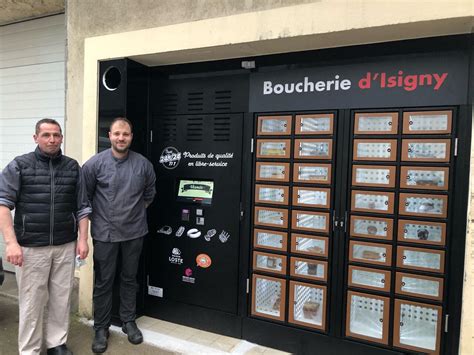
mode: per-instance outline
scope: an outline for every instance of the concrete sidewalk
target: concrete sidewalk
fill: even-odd
[[[139,345],[133,345],[129,343],[126,337],[118,327],[111,327],[111,334],[109,340],[109,346],[105,354],[121,355],[140,354],[146,355],[157,354],[201,354],[205,355],[212,354],[279,355],[288,354],[277,350],[263,347],[241,340],[199,330],[147,317],[142,317],[136,320],[144,335],[144,343]],[[17,343],[18,331],[18,309],[16,281],[13,274],[6,273],[5,283],[0,288],[0,355],[13,355],[18,353]],[[85,320],[72,315],[68,343],[68,347],[73,351],[75,355],[92,354],[91,347],[93,333],[91,321]]]

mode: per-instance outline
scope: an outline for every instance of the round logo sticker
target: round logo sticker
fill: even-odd
[[[203,268],[207,268],[211,266],[212,262],[210,257],[206,254],[199,254],[196,258],[197,267],[198,266]]]
[[[176,148],[172,147],[166,147],[162,152],[159,161],[166,169],[173,169],[177,167],[178,166],[181,159],[181,154]]]

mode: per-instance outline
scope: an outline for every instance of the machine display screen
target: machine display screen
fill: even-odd
[[[184,202],[192,202],[202,204],[210,205],[212,202],[213,192],[214,186],[214,182],[209,180],[191,180],[179,179],[178,184],[177,201]]]

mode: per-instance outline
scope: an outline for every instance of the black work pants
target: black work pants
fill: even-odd
[[[94,251],[93,255],[94,263],[94,289],[93,293],[94,315],[94,328],[109,328],[111,321],[111,316],[113,293],[113,287],[119,253],[121,251],[120,296],[120,305],[119,314],[122,322],[134,321],[136,317],[136,297],[138,285],[136,279],[139,261],[143,245],[143,238],[139,238],[128,241],[120,242],[102,242],[94,240]]]

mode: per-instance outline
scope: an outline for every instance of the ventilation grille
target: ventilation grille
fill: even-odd
[[[231,122],[230,117],[214,117],[213,120],[213,141],[230,141],[231,127]]]
[[[186,128],[186,137],[188,141],[202,141],[203,139],[203,134],[204,130],[203,123],[203,117],[192,117],[194,118],[189,118],[187,119]]]
[[[178,109],[178,94],[174,93],[166,93],[161,96],[160,105],[161,111],[164,113],[173,114],[171,113],[176,113]]]
[[[188,92],[187,95],[187,110],[192,113],[195,112],[203,112],[204,108],[204,93],[202,92]]]
[[[214,108],[215,112],[230,112],[232,108],[232,91],[230,90],[222,90],[220,91],[215,91],[214,100]]]
[[[166,141],[174,142],[177,138],[177,122],[175,117],[165,117],[161,122],[160,126],[159,133],[161,137],[161,140]]]
[[[156,103],[153,107],[153,111],[165,115],[172,115],[176,114],[180,115],[191,114],[224,114],[244,111],[247,107],[248,98],[240,92],[233,88],[217,89],[204,86],[211,86],[205,83],[200,85],[205,87],[201,90],[198,88],[185,88],[181,87],[171,88],[165,92],[161,92],[157,98]],[[244,97],[247,98],[247,101],[244,101]]]

